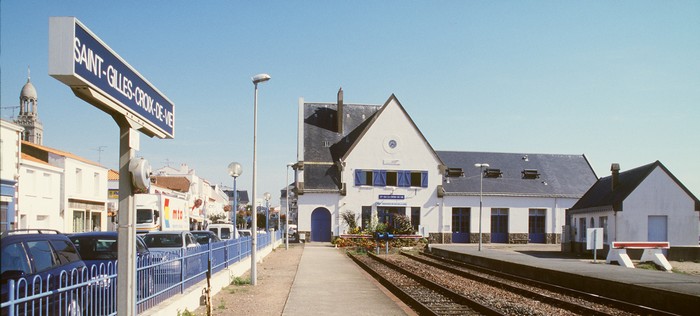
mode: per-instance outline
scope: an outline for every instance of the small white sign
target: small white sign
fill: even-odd
[[[586,232],[587,233],[586,238],[587,238],[586,249],[588,250],[599,249],[603,249],[603,228],[588,228]]]

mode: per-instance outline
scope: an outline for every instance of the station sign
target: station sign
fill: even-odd
[[[380,195],[379,194],[378,199],[385,200],[403,200],[405,199],[405,195],[395,195],[391,194],[389,195]]]
[[[69,86],[76,95],[111,115],[121,115],[140,125],[139,129],[150,137],[174,138],[175,124],[175,107],[173,103],[100,39],[74,17],[50,17],[49,24],[49,75]]]

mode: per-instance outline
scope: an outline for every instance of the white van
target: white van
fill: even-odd
[[[239,237],[238,231],[234,229],[233,224],[225,223],[216,223],[208,225],[207,230],[214,232],[221,240],[235,239]]]

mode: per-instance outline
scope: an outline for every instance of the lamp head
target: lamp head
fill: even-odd
[[[269,192],[265,192],[264,194],[264,198],[267,202],[268,201],[271,199],[271,194]]]
[[[271,76],[267,74],[263,73],[264,74],[259,74],[252,77],[252,79],[253,83],[257,85],[258,83],[267,81],[271,79]]]
[[[228,171],[229,175],[235,178],[241,175],[242,173],[242,169],[241,165],[237,162],[233,162],[228,165]]]
[[[489,164],[485,163],[478,163],[474,165],[475,167],[480,168],[488,168],[490,167]]]

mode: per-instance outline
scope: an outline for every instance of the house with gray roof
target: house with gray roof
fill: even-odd
[[[581,199],[567,211],[567,223],[571,228],[567,247],[575,252],[581,252],[585,250],[587,228],[603,228],[605,249],[608,249],[611,241],[668,241],[671,245],[671,251],[685,252],[679,248],[691,247],[697,249],[700,233],[700,202],[659,160],[649,164],[621,172],[619,164],[611,164],[611,175],[600,179],[585,193]],[[692,250],[695,254],[693,259],[697,260],[700,251]]]
[[[556,243],[560,241],[565,209],[571,207],[597,179],[585,156],[512,153],[490,153],[450,151],[435,151],[394,94],[382,105],[344,103],[342,88],[335,103],[299,102],[298,158],[294,166],[298,217],[298,231],[311,241],[330,241],[332,237],[348,233],[348,228],[341,218],[341,214],[348,211],[355,214],[363,227],[379,222],[391,225],[399,216],[409,220],[417,232],[436,242],[478,242],[480,237],[485,242],[522,243],[533,242]],[[483,170],[474,167],[474,163],[489,163],[490,168]],[[479,212],[480,196],[484,204]],[[483,177],[483,191],[479,187]]]

